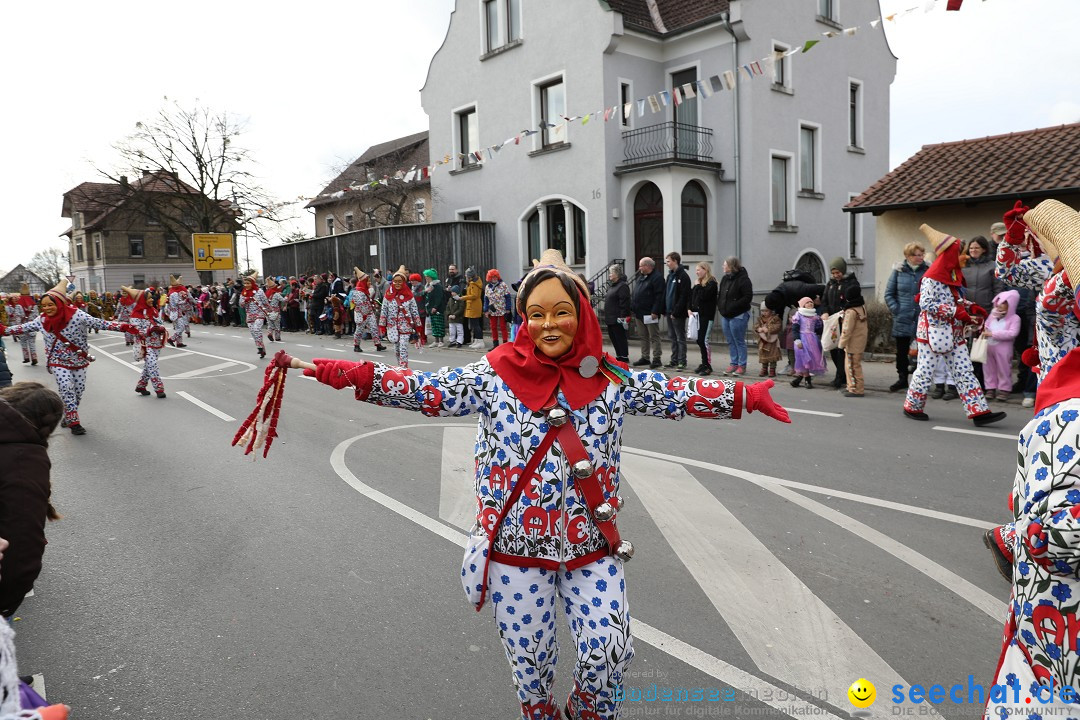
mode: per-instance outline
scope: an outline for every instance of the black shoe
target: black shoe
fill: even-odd
[[[915,420],[924,421],[928,421],[929,419],[928,415],[924,412],[920,411],[911,411],[905,408],[903,411],[905,416]]]
[[[936,384],[934,389],[929,395],[930,398],[935,400],[942,399],[945,392],[945,388],[944,384]]]
[[[902,390],[906,390],[908,387],[908,382],[906,378],[901,378],[889,386],[889,392],[893,393]]]
[[[176,346],[176,342],[170,337],[168,339],[167,337],[167,342],[170,346],[174,347]]]
[[[69,428],[74,436],[81,436],[86,434],[86,430],[79,424],[69,425]]]
[[[363,352],[362,349],[359,345],[354,345],[354,352],[361,353],[359,352]]]
[[[640,367],[646,366],[650,365],[650,361],[646,358],[642,357],[637,360],[633,363],[633,366]]]
[[[36,359],[32,359],[31,361],[31,365],[34,366],[38,365],[38,360]]]
[[[802,384],[803,378],[802,376],[796,376],[790,381],[791,387],[798,387]]]
[[[1011,583],[1013,579],[1012,574],[1013,567],[1012,563],[1009,559],[1001,550],[994,538],[997,528],[994,528],[986,531],[983,535],[983,543],[991,552],[996,568],[999,573],[1007,582]]]
[[[380,344],[376,344],[376,351],[381,352],[385,351],[386,347],[385,346]],[[458,345],[460,348],[460,343]]]
[[[265,358],[266,354],[266,352],[264,348],[258,348],[258,354],[260,358]]]
[[[699,374],[706,376],[710,375],[713,371],[710,365],[705,365]]]
[[[976,427],[981,427],[1004,419],[1006,416],[1006,412],[988,412],[975,416],[971,419]]]
[[[151,394],[150,393],[147,389],[143,388],[136,387],[135,390],[136,393],[144,396],[148,396]]]
[[[951,385],[948,385],[942,398],[943,401],[949,401],[955,399],[959,397],[956,387]]]
[[[650,369],[660,369],[662,366],[659,360],[653,362],[649,364]]]
[[[805,385],[806,389],[813,389],[812,381],[811,377],[807,376],[805,379]]]
[[[31,362],[29,359],[25,359],[21,362],[24,364],[27,364]]]
[[[674,361],[671,361],[667,363],[663,366],[666,368],[672,369],[677,367],[678,363]]]
[[[693,374],[700,375],[703,371],[705,367],[704,364],[698,366],[694,369]]]
[[[859,393],[855,393],[845,389],[840,394],[845,397],[850,398],[863,398],[865,394]]]
[[[188,346],[185,343],[179,342],[175,344],[177,348],[183,348]]]
[[[163,391],[160,391],[156,392],[156,397],[160,399],[162,399],[166,398],[166,393]]]
[[[845,387],[847,381],[839,378],[834,378],[830,383],[831,387],[838,389]]]

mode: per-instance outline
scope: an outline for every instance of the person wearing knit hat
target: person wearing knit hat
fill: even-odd
[[[262,289],[257,284],[257,272],[247,276],[243,276],[243,288],[240,294],[240,301],[251,336],[255,343],[259,357],[264,358],[266,354],[263,338],[263,329],[270,306],[266,296]]]
[[[170,283],[168,288],[167,307],[166,313],[173,324],[173,331],[168,338],[169,345],[177,347],[186,347],[182,337],[188,329],[190,316],[194,310],[190,294],[185,286],[181,282],[182,276],[170,276]]]
[[[486,284],[484,289],[483,312],[488,317],[494,347],[498,347],[499,343],[500,332],[504,343],[508,341],[508,333],[507,318],[512,314],[511,295],[510,289],[502,279],[497,269],[490,269],[486,275]]]
[[[447,293],[441,282],[435,269],[430,268],[423,271],[423,275],[426,279],[425,298],[426,311],[429,319],[433,341],[433,347],[442,347],[446,344],[442,340],[446,333],[446,307],[448,299]]]
[[[862,358],[868,339],[868,325],[866,308],[860,284],[854,273],[847,274],[847,262],[839,256],[830,262],[830,279],[823,298],[827,313],[840,313],[837,353],[832,354],[834,362],[841,361],[844,365],[844,372],[837,371],[837,378],[842,378],[846,388],[841,392],[845,397],[854,398],[863,397],[865,392],[862,365]]]
[[[282,289],[274,277],[268,276],[265,281],[264,293],[267,299],[267,309],[266,313],[267,325],[267,341],[281,342],[281,314],[285,304],[285,299],[281,291]]]
[[[46,351],[47,367],[56,380],[60,397],[64,404],[64,418],[61,425],[71,429],[73,435],[84,435],[86,431],[81,424],[78,409],[85,388],[87,367],[94,358],[88,354],[89,345],[88,336],[89,330],[94,328],[116,332],[132,332],[133,328],[129,325],[93,317],[73,305],[66,293],[66,281],[62,281],[43,295],[40,301],[41,314],[34,319],[17,325],[7,326],[0,325],[0,336],[20,337],[30,332],[42,332]]]
[[[958,390],[968,416],[978,428],[1006,418],[1006,413],[990,411],[982,390],[974,374],[964,335],[965,325],[979,326],[987,314],[986,310],[963,298],[961,291],[965,284],[960,262],[960,240],[924,224],[919,228],[928,241],[936,256],[920,283],[920,314],[917,326],[918,367],[910,382],[903,407],[905,416],[917,420],[929,420],[923,409],[934,369],[943,359]]]
[[[553,687],[557,660],[557,634],[569,633],[574,677],[565,718],[618,718],[622,707],[621,684],[634,655],[624,564],[633,556],[633,545],[621,538],[620,458],[625,418],[631,414],[657,418],[739,419],[745,407],[786,423],[791,419],[768,395],[771,379],[751,386],[734,379],[671,377],[652,371],[633,372],[603,350],[603,336],[586,288],[556,250],[549,249],[521,283],[516,307],[526,320],[518,336],[464,367],[417,373],[376,363],[318,359],[304,373],[335,389],[348,389],[355,400],[420,412],[428,417],[478,415],[474,457],[476,525],[467,542],[461,569],[462,585],[472,608],[481,609],[489,597],[524,719],[549,720],[564,717]],[[569,627],[554,615],[561,612],[570,620]]]
[[[813,389],[812,377],[823,374],[826,369],[819,336],[823,323],[816,310],[814,300],[809,297],[803,297],[798,302],[798,310],[791,317],[791,331],[795,348],[795,362],[794,366],[795,376],[791,382],[792,387],[799,387],[804,381],[806,389]]]
[[[1076,602],[1080,592],[1080,490],[1077,447],[1080,442],[1080,350],[1072,349],[1045,374],[1037,392],[1034,416],[1021,431],[1011,497],[1012,525],[1023,530],[1004,573],[1013,587],[994,682],[1004,687],[1010,684],[1039,699],[1039,717],[1060,718],[1076,716],[1075,704],[1054,690],[1080,685],[1080,650],[1072,639],[1075,619]],[[1010,693],[990,693],[983,717],[1029,717],[1033,706]]]
[[[17,304],[20,310],[16,312],[11,321],[13,325],[31,322],[39,317],[38,304],[30,293],[30,289],[28,283],[22,283],[18,297]],[[28,363],[32,365],[38,365],[38,357],[36,349],[36,332],[29,332],[20,336],[18,340],[22,350],[24,364]]]
[[[419,333],[420,318],[413,294],[407,283],[408,274],[403,264],[392,276],[391,283],[384,296],[379,317],[379,334],[384,335],[391,344],[395,346],[398,367],[407,368],[409,358],[408,349],[411,333]]]
[[[369,276],[357,267],[353,267],[354,285],[348,297],[349,303],[353,309],[354,327],[354,352],[363,352],[361,341],[365,332],[371,336],[378,351],[382,351],[386,349],[381,343],[373,306],[370,297]]]

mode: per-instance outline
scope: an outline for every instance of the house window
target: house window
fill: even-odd
[[[334,219],[331,215],[326,218],[326,227],[328,235],[333,235],[335,231],[335,226]]]
[[[630,83],[620,83],[620,102],[619,111],[621,118],[621,123],[622,127],[630,127],[630,115],[624,111],[626,106],[632,99],[632,92]]]
[[[132,282],[133,286],[137,289],[144,289],[146,286],[145,274],[133,274],[132,278]]]
[[[818,167],[817,128],[803,125],[800,129],[800,189],[805,192],[816,192],[817,188],[816,180]]]
[[[539,258],[544,249],[557,249],[563,254],[569,264],[584,264],[587,250],[587,236],[583,209],[568,201],[556,200],[544,204],[530,215],[526,221],[527,228],[528,258],[533,259]],[[568,249],[568,234],[567,211],[568,207],[572,213],[573,227],[573,239]],[[545,215],[541,223],[541,208]],[[573,250],[573,255],[569,254],[567,250]]]
[[[818,16],[824,18],[831,20],[836,20],[835,13],[836,9],[835,4],[835,0],[818,0]]]
[[[584,264],[585,262],[587,251],[585,217],[584,211],[575,205],[572,205],[574,222],[574,259],[575,264]]]
[[[82,227],[83,223],[83,212],[74,212],[72,216],[72,223],[73,229],[78,229]]]
[[[476,108],[474,107],[457,113],[458,145],[458,152],[461,167],[471,166],[478,162],[472,153],[478,148],[478,120]]]
[[[459,213],[459,219],[462,221],[480,221],[480,212],[481,211],[477,210]]]
[[[352,232],[354,229],[354,216],[351,212],[344,215],[344,219],[345,227],[347,232]]]
[[[562,77],[539,87],[540,101],[540,119],[543,129],[541,134],[543,147],[548,147],[564,143],[566,129],[562,119],[566,112],[565,93],[565,87]],[[556,127],[548,127],[552,124]]]
[[[490,52],[500,47],[499,34],[498,7],[498,0],[485,0],[484,5],[485,26],[486,40],[486,51]]]
[[[134,235],[128,234],[129,250],[129,256],[135,258],[141,258],[144,254],[144,239],[143,235]]]
[[[426,222],[426,201],[423,199],[417,199],[414,204],[416,223],[422,223]]]
[[[507,0],[507,43],[518,41],[521,37],[521,0]]]
[[[160,225],[160,220],[156,217],[146,217],[146,224],[149,226],[156,226]]]
[[[75,253],[77,262],[84,262],[84,250],[83,239],[80,237],[75,239]]]
[[[774,155],[771,159],[771,222],[774,227],[785,227],[789,225],[789,209],[788,205],[789,189],[789,179],[788,158]]]
[[[706,195],[702,187],[697,181],[691,181],[684,186],[681,197],[682,209],[681,215],[682,229],[682,253],[686,255],[707,253]]]
[[[174,235],[167,235],[165,238],[165,246],[166,256],[172,258],[179,257],[180,253],[180,244],[178,238]]]
[[[849,86],[849,103],[848,114],[849,136],[849,147],[856,148],[862,148],[862,83],[857,81],[850,81]]]
[[[773,84],[785,89],[790,89],[790,58],[784,55],[790,48],[778,43],[774,43]]]
[[[862,257],[861,216],[859,213],[848,213],[848,257],[851,259],[858,259]],[[857,194],[849,194],[849,201],[857,196]]]
[[[98,232],[93,234],[93,242],[94,254],[96,258],[100,260],[103,259],[101,242],[102,236],[100,232]]]

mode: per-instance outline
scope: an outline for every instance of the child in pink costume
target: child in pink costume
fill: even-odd
[[[1014,290],[1007,290],[996,295],[993,300],[993,310],[984,324],[983,335],[988,340],[987,357],[984,367],[984,381],[987,398],[1006,401],[1012,388],[1011,366],[1014,349],[1014,340],[1020,331],[1021,319],[1015,312],[1019,299],[1019,293]]]

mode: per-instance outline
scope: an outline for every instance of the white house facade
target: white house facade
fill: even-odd
[[[843,205],[888,170],[889,87],[896,69],[881,26],[869,27],[878,14],[877,3],[827,0],[458,0],[443,44],[432,59],[421,99],[428,116],[432,158],[452,157],[432,174],[434,221],[478,219],[496,222],[496,264],[505,277],[517,277],[545,247],[559,247],[571,265],[592,278],[614,259],[658,258],[677,250],[688,264],[707,259],[717,267],[729,255],[739,256],[762,293],[772,288],[785,270],[799,265],[822,276],[831,257],[846,256],[865,284],[873,284],[874,227],[842,211]],[[733,90],[722,84],[724,73],[814,40],[823,40],[811,51],[757,66],[752,80],[742,72]],[[524,128],[538,131],[493,153],[470,154],[519,135]],[[681,103],[671,98],[654,113],[648,97],[680,89]],[[590,114],[589,122],[562,120]],[[605,122],[604,108],[617,108]]]

